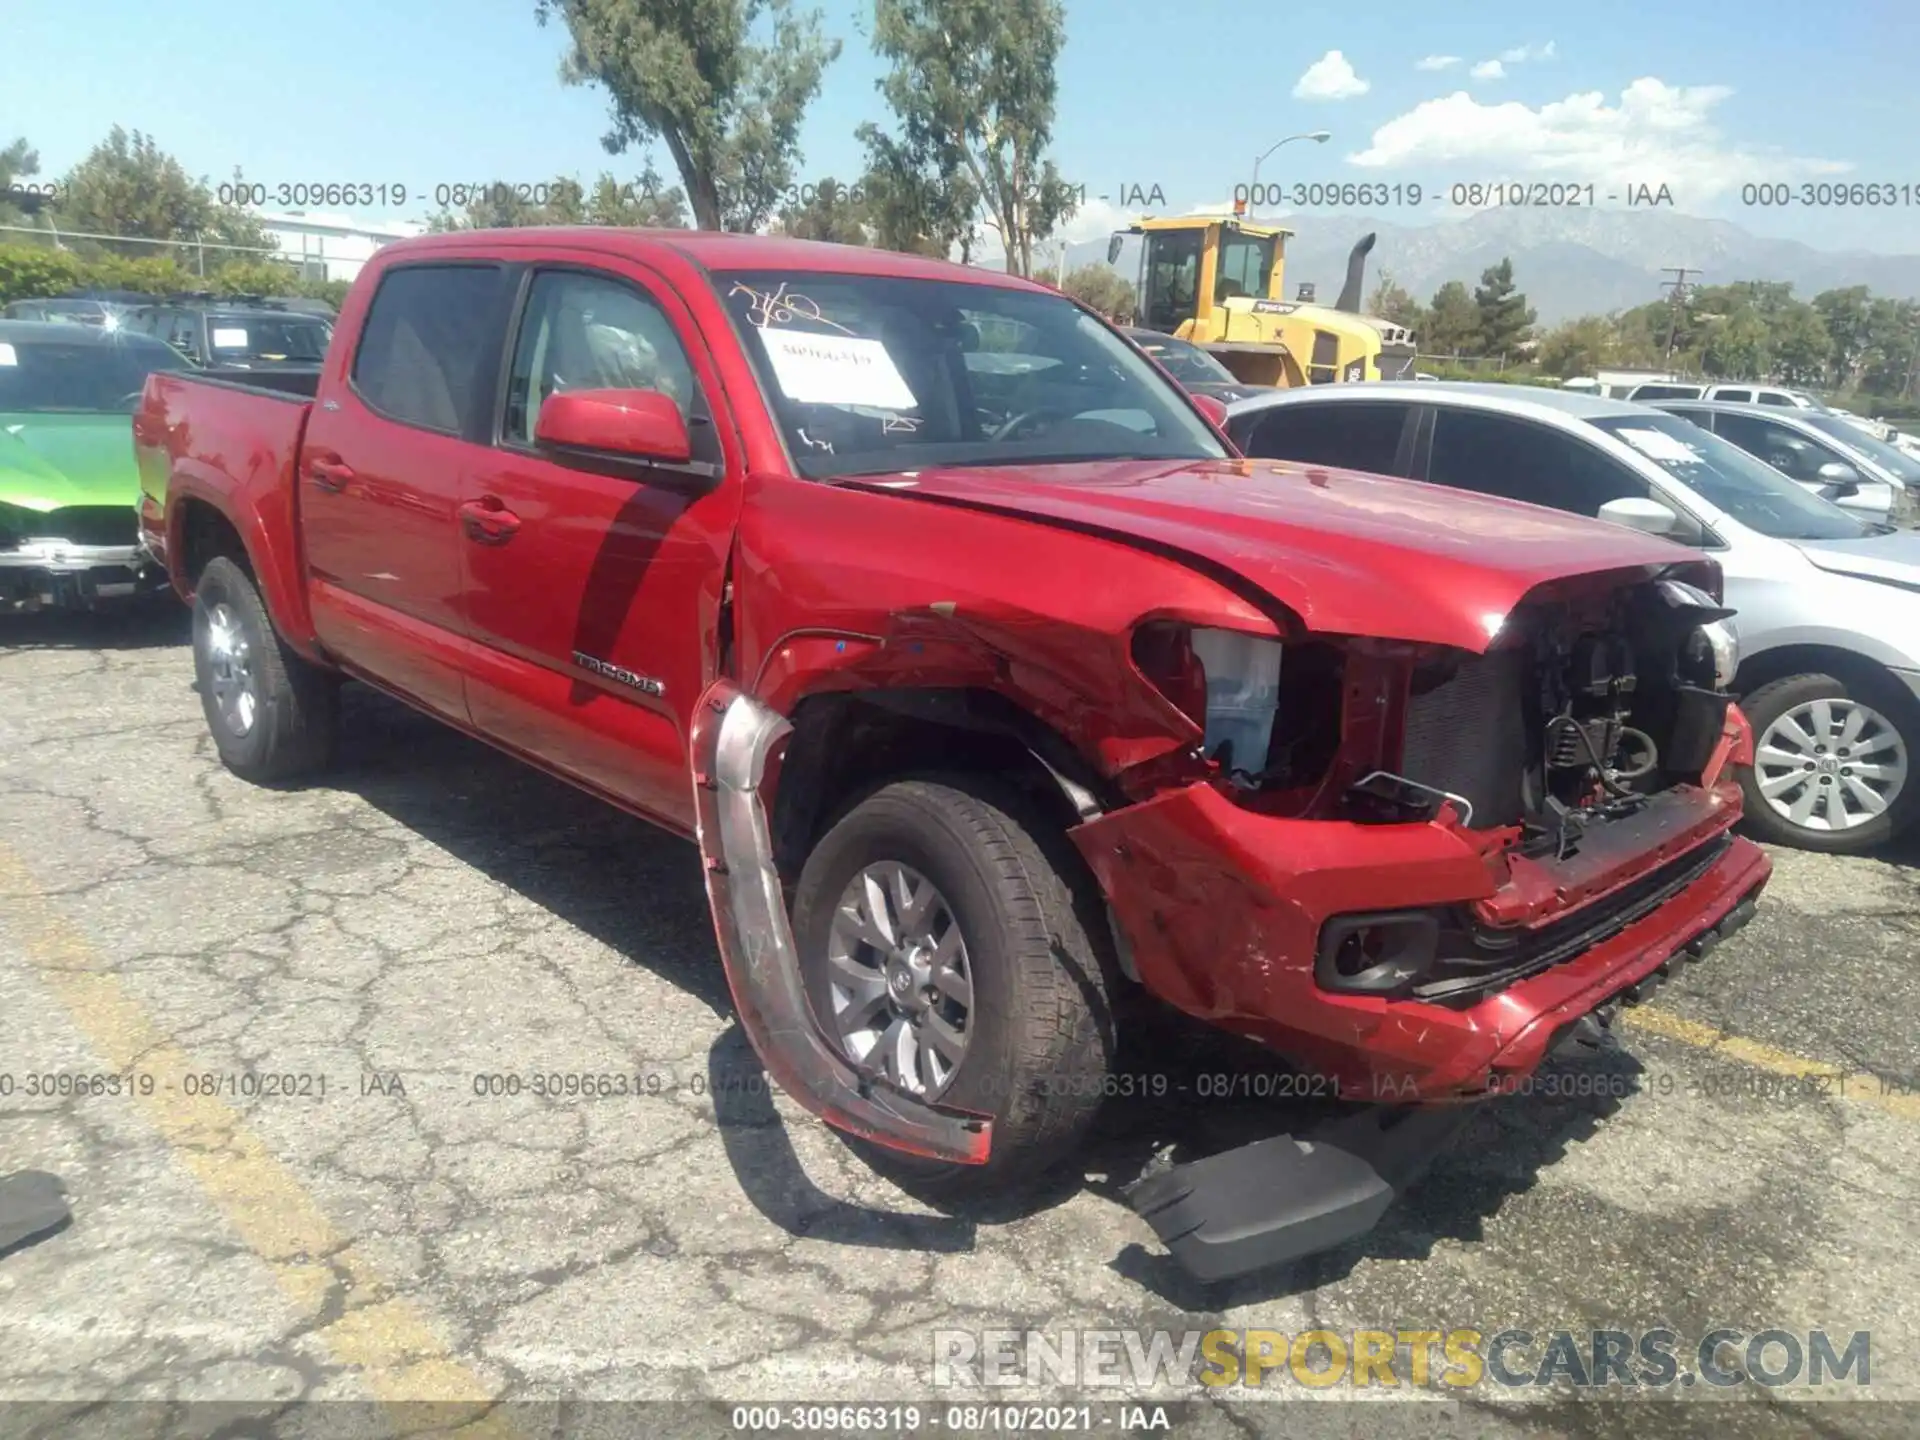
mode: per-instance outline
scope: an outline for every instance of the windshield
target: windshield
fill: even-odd
[[[1616,416],[1591,421],[1658,464],[1680,483],[1735,520],[1762,535],[1785,540],[1855,539],[1874,533],[1873,527],[1807,490],[1739,448],[1687,420],[1678,417],[1651,413],[1643,416]]]
[[[1920,462],[1837,415],[1809,412],[1800,417],[1909,485],[1920,485]]]
[[[132,414],[149,372],[189,370],[190,365],[167,345],[137,337],[121,336],[105,344],[42,338],[0,338],[0,413],[66,412]]]
[[[313,317],[215,314],[208,317],[208,331],[213,364],[254,363],[319,363],[324,359],[330,328],[322,321]]]
[[[1222,363],[1204,351],[1184,341],[1148,332],[1133,332],[1132,336],[1144,351],[1155,359],[1182,383],[1235,383],[1235,377]]]
[[[891,275],[720,273],[714,278],[759,373],[799,472],[813,479],[934,467],[1054,463],[1131,458],[1210,459],[1227,453],[1217,435],[1181,394],[1132,345],[1062,296],[979,284]]]

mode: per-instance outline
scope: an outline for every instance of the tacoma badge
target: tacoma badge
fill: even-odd
[[[664,695],[664,684],[659,680],[637,674],[632,671],[576,650],[573,654],[574,662],[584,668],[615,681],[654,696]]]

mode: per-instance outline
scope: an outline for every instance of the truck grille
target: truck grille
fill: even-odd
[[[1524,703],[1527,656],[1521,651],[1503,651],[1464,660],[1448,680],[1426,689],[1410,696],[1400,774],[1420,784],[1464,797],[1473,805],[1472,829],[1518,824],[1523,812],[1522,783],[1526,742]]]

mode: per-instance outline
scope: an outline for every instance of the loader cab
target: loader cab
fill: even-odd
[[[1355,246],[1340,299],[1332,306],[1315,304],[1307,294],[1292,302],[1284,300],[1284,261],[1289,229],[1249,224],[1237,216],[1149,217],[1111,236],[1108,263],[1116,263],[1128,234],[1142,239],[1136,287],[1136,318],[1141,326],[1183,339],[1208,351],[1246,385],[1285,387],[1340,381],[1375,380],[1410,372],[1414,349],[1410,331],[1357,313],[1365,259],[1375,237],[1368,235]]]
[[[1138,279],[1138,320],[1148,328],[1200,341],[1213,338],[1215,307],[1237,298],[1268,299],[1278,295],[1282,278],[1285,230],[1249,226],[1225,218],[1149,219],[1112,236],[1108,261],[1117,261],[1126,234],[1138,234],[1143,238]]]

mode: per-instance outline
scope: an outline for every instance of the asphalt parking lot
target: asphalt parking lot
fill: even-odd
[[[192,687],[184,610],[137,617],[0,619],[0,1075],[0,1171],[43,1169],[66,1183],[74,1223],[0,1259],[0,1400],[62,1404],[0,1407],[0,1428],[46,1428],[99,1401],[231,1402],[257,1411],[294,1402],[661,1400],[926,1402],[1006,1397],[933,1388],[936,1330],[1529,1330],[1872,1332],[1868,1386],[1677,1388],[1629,1406],[1487,1386],[1436,1394],[1281,1384],[1188,1397],[1181,1434],[1384,1433],[1390,1423],[1442,1435],[1913,1435],[1920,1419],[1920,846],[1874,860],[1782,853],[1756,922],[1630,1017],[1627,1051],[1592,1067],[1602,1080],[1490,1104],[1414,1193],[1365,1241],[1273,1276],[1208,1290],[1182,1280],[1116,1190],[1169,1141],[1286,1127],[1283,1103],[1219,1099],[1113,1104],[1083,1169],[1009,1215],[937,1217],[874,1177],[820,1124],[765,1088],[730,1015],[692,850],[375,696],[355,694],[339,767],[324,785],[280,793],[242,784],[217,765]],[[534,1094],[532,1076],[642,1077],[622,1095]],[[118,1093],[91,1093],[86,1076],[134,1076]]]

